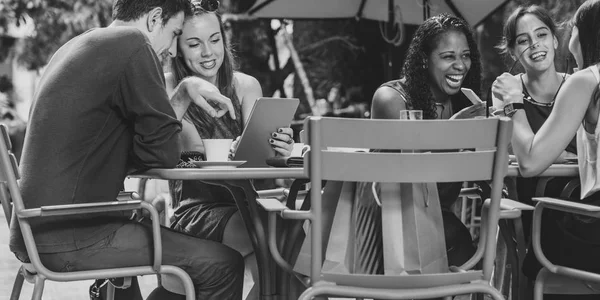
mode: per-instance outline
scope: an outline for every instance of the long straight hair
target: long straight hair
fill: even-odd
[[[575,15],[573,25],[577,26],[579,33],[579,40],[581,47],[583,58],[583,66],[579,67],[583,69],[600,62],[600,0],[588,0],[582,4]]]
[[[224,49],[224,56],[222,64],[218,70],[216,85],[221,93],[235,103],[239,103],[239,99],[235,91],[234,80],[234,75],[235,61],[230,47],[226,37],[221,15],[217,12],[208,12],[200,7],[200,5],[193,5],[193,11],[192,15],[186,18],[184,22],[186,22],[191,18],[213,14],[217,17],[219,23]],[[191,104],[183,117],[194,125],[202,137],[212,137],[216,129],[212,117],[196,105]],[[197,76],[186,64],[180,47],[180,43],[177,44],[177,56],[172,59],[172,71],[177,85],[185,78],[192,76]],[[241,132],[241,128],[237,128],[240,123],[233,119],[226,113],[223,117],[224,123],[235,128],[231,128],[231,132]],[[193,4],[200,1],[192,1]]]
[[[558,38],[557,30],[557,26],[554,20],[546,9],[537,5],[531,5],[529,6],[519,6],[507,19],[503,27],[503,38],[501,44],[497,47],[502,53],[506,52],[510,49],[514,49],[516,41],[517,28],[517,24],[521,17],[530,14],[534,16],[548,27],[552,35]]]

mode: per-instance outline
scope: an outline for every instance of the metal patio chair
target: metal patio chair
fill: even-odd
[[[424,120],[420,121],[351,119],[316,117],[311,117],[304,122],[311,151],[305,156],[305,167],[311,181],[311,209],[302,211],[293,210],[276,201],[265,199],[261,203],[270,214],[269,221],[273,224],[275,215],[279,214],[285,219],[306,219],[311,221],[312,255],[310,286],[299,299],[310,299],[319,295],[384,299],[422,299],[472,293],[486,293],[497,299],[505,299],[491,284],[496,245],[496,238],[503,182],[507,171],[508,159],[507,147],[512,129],[512,124],[508,118],[498,118],[467,120]],[[417,275],[373,275],[328,273],[322,271],[323,255],[322,234],[321,184],[323,180],[359,182],[438,182],[492,180],[491,199],[482,229],[485,233],[482,256],[482,271],[459,267],[448,273]],[[362,152],[353,153],[326,149],[325,144],[329,147],[363,148],[401,150],[441,150],[476,149],[471,151],[457,152],[368,153]]]
[[[536,257],[542,266],[536,278],[534,288],[534,300],[542,300],[544,294],[600,294],[600,274],[585,271],[569,267],[557,265],[550,262],[543,252],[541,245],[542,213],[544,209],[550,209],[562,211],[589,217],[600,218],[600,207],[564,200],[546,197],[537,197],[532,199],[537,202],[534,211],[532,229],[532,237],[533,249]],[[561,198],[570,198],[580,185],[579,178],[572,180],[566,185],[561,194]]]
[[[0,199],[5,214],[9,223],[12,215],[17,218],[22,232],[30,263],[23,263],[18,271],[10,298],[12,300],[18,300],[20,295],[22,285],[25,279],[34,284],[32,299],[41,300],[43,292],[45,281],[50,280],[62,282],[126,277],[155,274],[170,274],[179,278],[185,286],[186,300],[195,300],[194,286],[189,275],[179,267],[161,264],[162,260],[162,249],[159,218],[156,210],[151,204],[138,200],[130,200],[88,204],[56,205],[25,209],[18,185],[19,174],[18,165],[15,157],[11,152],[11,145],[6,126],[0,124],[1,135],[0,140]],[[154,244],[154,258],[152,266],[142,266],[106,269],[66,272],[55,272],[48,269],[41,262],[31,228],[28,221],[33,218],[41,218],[51,216],[62,216],[89,213],[113,211],[132,211],[146,209],[151,215],[152,221]],[[113,299],[115,287],[109,283],[107,295],[107,299]]]

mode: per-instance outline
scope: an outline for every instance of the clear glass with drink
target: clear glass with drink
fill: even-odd
[[[407,120],[422,120],[423,118],[423,111],[421,110],[400,110],[400,118],[398,119]]]

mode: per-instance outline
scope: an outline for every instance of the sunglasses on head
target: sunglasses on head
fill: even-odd
[[[201,9],[208,12],[213,12],[219,9],[220,3],[218,0],[198,0],[192,2],[195,10],[200,9]]]

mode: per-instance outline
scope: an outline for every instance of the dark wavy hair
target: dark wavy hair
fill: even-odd
[[[218,20],[224,48],[224,56],[222,64],[218,71],[216,84],[221,94],[227,97],[233,102],[239,102],[233,81],[235,68],[235,60],[231,49],[226,37],[221,15],[217,12],[209,12],[200,7],[200,0],[192,0],[193,12],[191,16],[186,17],[186,21],[190,18],[203,15],[214,14]],[[215,124],[211,121],[214,119],[198,106],[194,104],[189,106],[184,118],[194,124],[195,127],[202,137],[206,137],[213,136],[215,129]],[[177,56],[172,59],[172,71],[177,84],[187,77],[196,75],[186,64],[178,42]],[[220,118],[225,118],[224,123],[233,126],[238,126],[240,122],[233,121],[228,113]],[[232,132],[241,132],[241,128],[232,128]]]
[[[537,5],[532,5],[528,6],[520,6],[510,14],[504,24],[503,31],[503,38],[500,44],[497,48],[503,53],[507,53],[509,49],[513,49],[515,46],[517,31],[517,24],[520,18],[528,14],[530,14],[534,16],[547,26],[553,35],[558,38],[558,27],[551,15],[545,8]]]
[[[572,25],[577,26],[579,33],[579,40],[581,47],[583,58],[583,64],[585,65],[579,67],[583,69],[600,62],[600,0],[588,0],[580,6],[575,15]]]
[[[476,94],[480,95],[481,87],[481,69],[480,54],[472,30],[464,20],[448,14],[442,14],[428,18],[420,25],[415,33],[409,46],[408,52],[402,70],[402,75],[406,80],[405,89],[409,97],[408,98],[409,105],[414,109],[422,110],[425,119],[438,119],[434,97],[430,89],[431,81],[427,68],[423,66],[436,46],[442,36],[451,31],[462,33],[466,36],[471,55],[471,66],[463,82],[463,86],[472,89]],[[472,104],[461,92],[451,96],[451,102],[454,110],[457,111]]]
[[[189,16],[192,12],[192,8],[190,4],[190,0],[115,0],[113,4],[112,18],[115,20],[128,21],[133,21],[137,20],[150,11],[155,8],[158,7],[162,8],[162,12],[161,16],[164,26],[171,18],[172,17],[180,12],[184,12],[184,15]]]

